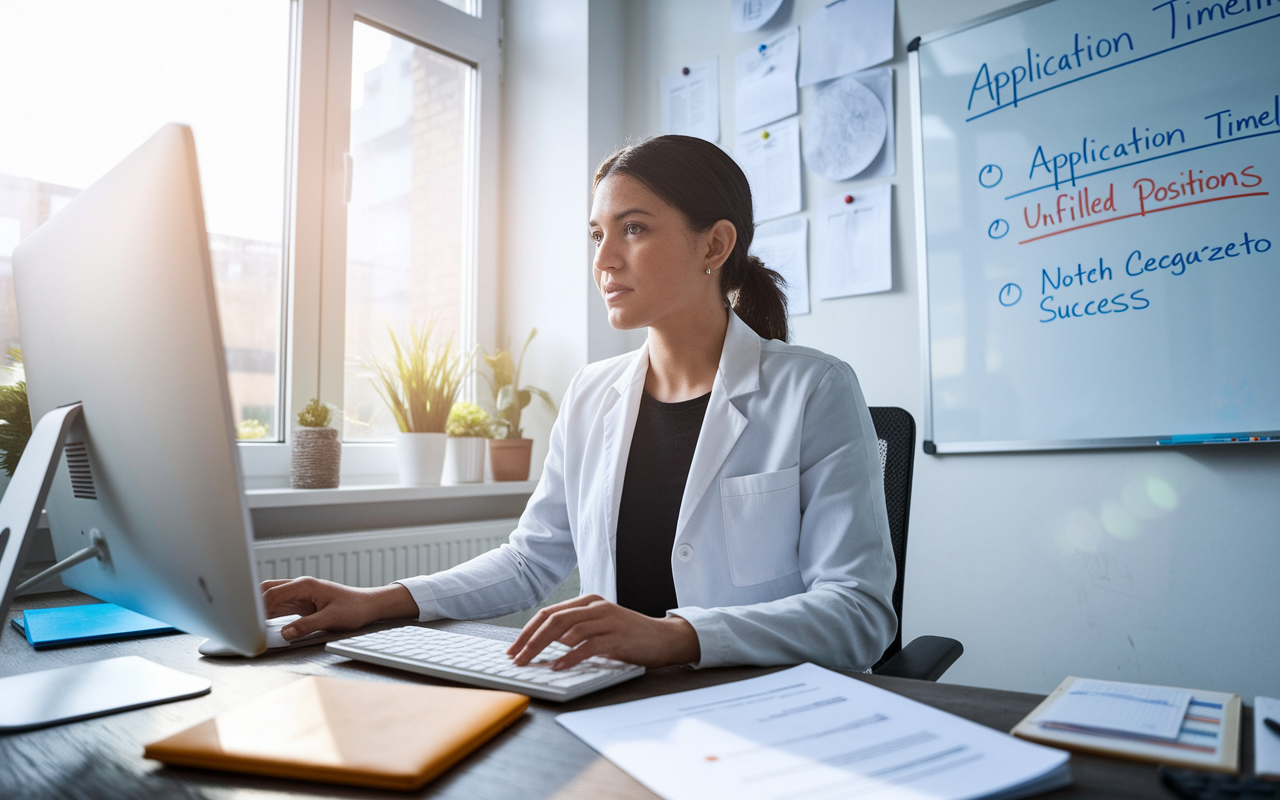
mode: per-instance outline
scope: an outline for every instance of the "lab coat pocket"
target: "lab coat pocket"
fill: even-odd
[[[724,525],[731,579],[734,586],[747,586],[772,580],[799,571],[798,544],[801,519],[799,483],[799,470],[797,466],[781,471],[721,479],[720,484]]]

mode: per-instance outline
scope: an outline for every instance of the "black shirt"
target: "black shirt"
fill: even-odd
[[[682,496],[710,395],[675,403],[661,403],[645,393],[642,397],[629,454],[621,499],[616,538],[617,602],[625,607],[653,617],[664,617],[667,610],[678,607],[671,566],[671,556]]]

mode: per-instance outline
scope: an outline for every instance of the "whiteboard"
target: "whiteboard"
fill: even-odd
[[[1044,0],[1028,3],[913,42],[910,51],[925,402],[925,452],[958,452],[1154,445],[1171,437],[1240,433],[1280,436],[1280,60],[1280,1]]]

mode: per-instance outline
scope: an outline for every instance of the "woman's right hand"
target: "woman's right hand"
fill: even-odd
[[[311,577],[300,577],[295,579],[263,581],[261,585],[267,618],[296,614],[302,617],[282,628],[281,634],[288,641],[321,630],[339,631],[356,629],[380,620],[418,617],[419,609],[410,592],[402,584],[391,584],[381,587],[357,588]]]

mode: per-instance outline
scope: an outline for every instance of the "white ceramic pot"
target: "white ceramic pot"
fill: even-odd
[[[419,486],[440,484],[445,460],[447,433],[398,433],[396,440],[396,453],[401,485]]]
[[[442,484],[477,483],[482,482],[484,478],[484,463],[487,439],[474,437],[449,437],[447,441]]]

